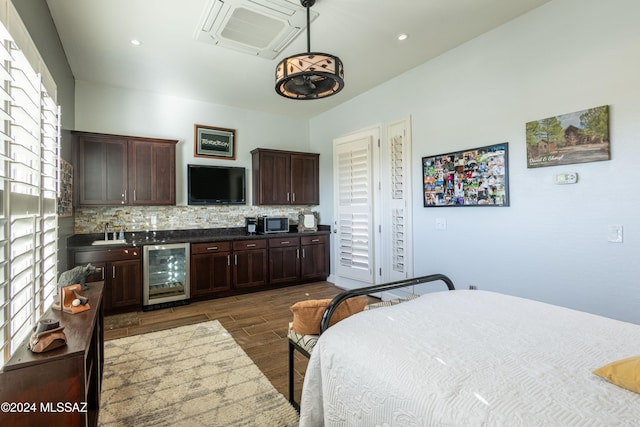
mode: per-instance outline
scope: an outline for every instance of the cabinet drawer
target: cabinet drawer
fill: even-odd
[[[228,252],[231,250],[231,242],[208,242],[204,243],[191,243],[191,254],[205,253]]]
[[[300,237],[279,237],[277,238],[269,238],[269,247],[272,248],[282,247],[295,246],[299,246],[300,242]]]
[[[303,245],[320,244],[324,244],[328,243],[329,237],[326,235],[316,235],[312,236],[307,236],[301,237],[301,244]]]
[[[258,239],[254,240],[249,240],[233,241],[233,250],[258,249],[263,249],[267,247],[266,239]]]
[[[104,262],[120,260],[133,260],[141,258],[141,248],[133,247],[129,248],[122,248],[106,250],[90,251],[79,251],[74,253],[74,262],[76,265],[94,262]]]

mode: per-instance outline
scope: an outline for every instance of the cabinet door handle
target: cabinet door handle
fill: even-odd
[[[116,277],[116,269],[115,265],[113,266],[112,267],[112,278],[115,279]]]
[[[251,247],[255,247],[257,245],[255,244],[247,244],[246,246],[247,248]]]
[[[312,239],[311,241],[312,243],[316,243],[320,241],[320,239]]]
[[[216,250],[219,248],[216,246],[212,247],[207,248],[207,250]]]
[[[305,250],[303,247],[302,252],[302,258],[305,258]]]
[[[99,269],[101,273],[101,280],[104,281],[105,279],[105,269],[101,267]]]
[[[281,244],[284,244],[282,245],[286,244],[290,244],[290,241],[281,241]]]
[[[287,192],[287,202],[291,201],[290,200],[290,194],[291,193]]]
[[[300,256],[300,251],[301,250],[297,249],[297,254],[296,256],[299,260]]]
[[[230,255],[227,256],[228,260],[228,266],[232,265],[231,264],[230,257]]]
[[[236,253],[234,256],[234,264],[237,265],[238,263],[238,257]]]
[[[295,202],[296,197],[295,199],[295,193],[292,193],[292,202]]]

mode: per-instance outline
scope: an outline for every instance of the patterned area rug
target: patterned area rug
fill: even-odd
[[[105,359],[99,425],[103,427],[124,426],[271,426],[283,427],[298,425],[298,414],[283,396],[279,393],[217,320],[162,331],[128,337],[105,342]]]

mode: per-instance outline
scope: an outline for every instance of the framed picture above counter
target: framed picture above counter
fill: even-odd
[[[216,158],[234,160],[236,155],[236,131],[232,129],[215,127],[198,124],[194,124],[194,157]]]

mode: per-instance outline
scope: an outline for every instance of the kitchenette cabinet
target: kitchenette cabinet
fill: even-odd
[[[77,206],[148,205],[175,205],[175,145],[178,140],[173,140],[80,132],[72,132],[75,173],[74,181],[78,183],[75,202]]]
[[[312,236],[301,236],[300,262],[301,270],[300,275],[300,279],[306,282],[314,280],[324,280],[329,274],[330,257],[329,250],[329,235],[314,235]]]
[[[234,287],[239,288],[246,288],[262,286],[268,284],[267,267],[268,253],[266,240],[262,239],[256,239],[254,240],[242,240],[233,242],[233,254],[234,260],[233,269]]]
[[[277,287],[290,286],[312,281],[325,280],[329,274],[329,228],[316,232],[298,233],[294,232],[249,236],[234,229],[227,234],[218,230],[156,231],[150,236],[135,234],[145,244],[141,246],[122,246],[106,248],[92,245],[92,241],[101,239],[103,235],[74,235],[69,240],[68,268],[90,264],[100,268],[99,272],[89,277],[88,281],[104,281],[105,287],[103,301],[105,312],[111,314],[143,310],[143,280],[144,248],[156,245],[167,246],[181,244],[189,247],[189,300],[196,301],[242,294]],[[205,236],[211,231],[211,241]]]
[[[271,284],[282,284],[299,282],[300,278],[300,237],[282,236],[284,237],[274,237],[268,239],[269,244],[269,280]]]
[[[253,199],[254,205],[319,205],[319,154],[257,148],[251,151],[252,157]]]
[[[139,310],[142,305],[142,279],[141,248],[135,248],[114,249],[89,251],[76,251],[70,259],[72,266],[85,266],[89,263],[101,269],[99,272],[89,277],[87,281],[104,281],[105,288],[103,297],[104,309],[106,314]]]
[[[232,257],[232,242],[209,242],[207,243],[193,243],[191,246],[191,278],[190,282],[191,290],[191,298],[196,299],[205,299],[230,290],[232,286]]]

